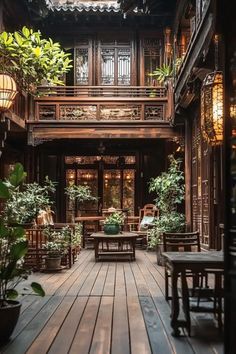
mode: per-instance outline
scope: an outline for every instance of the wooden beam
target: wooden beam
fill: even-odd
[[[203,24],[199,26],[197,34],[196,33],[195,38],[192,42],[187,55],[185,59],[183,64],[182,69],[176,83],[175,88],[175,102],[178,103],[181,95],[181,93],[184,87],[191,75],[192,70],[195,64],[199,59],[204,47],[208,47],[214,32],[214,19],[213,14],[209,14],[204,17]]]
[[[111,126],[95,126],[91,127],[85,126],[68,126],[59,125],[55,126],[30,125],[28,133],[28,144],[33,145],[38,141],[38,143],[43,142],[48,140],[61,139],[96,139],[100,138],[105,139],[113,139],[117,138],[128,139],[154,139],[159,138],[163,139],[172,138],[179,135],[173,128],[166,126],[161,127],[152,125],[154,126],[149,127],[141,126],[119,126],[115,127]]]

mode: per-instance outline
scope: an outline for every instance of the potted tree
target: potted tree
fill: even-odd
[[[19,226],[11,226],[13,216],[10,210],[6,211],[5,209],[8,201],[10,200],[24,180],[26,175],[21,164],[16,164],[14,169],[6,180],[0,180],[0,198],[3,202],[2,212],[0,214],[0,319],[0,341],[2,342],[8,339],[11,335],[17,322],[19,316],[21,304],[15,300],[18,296],[18,292],[16,288],[20,281],[27,279],[30,272],[24,267],[24,257],[28,249],[28,245],[23,228]],[[41,286],[37,283],[31,283],[31,287],[36,294],[44,296],[45,294]]]
[[[104,220],[104,233],[109,235],[113,235],[118,234],[121,230],[121,226],[123,225],[124,221],[124,216],[122,212],[115,212],[111,214]]]
[[[148,243],[150,248],[157,248],[157,260],[158,264],[162,264],[162,259],[161,255],[162,251],[162,232],[180,232],[184,230],[185,224],[185,218],[184,214],[178,212],[177,208],[179,204],[181,204],[184,198],[185,193],[183,172],[181,170],[181,159],[175,159],[173,155],[168,155],[170,165],[167,172],[163,172],[160,176],[152,179],[149,184],[149,192],[156,192],[157,197],[154,201],[159,210],[160,214],[159,218],[155,221],[152,229],[148,231]]]

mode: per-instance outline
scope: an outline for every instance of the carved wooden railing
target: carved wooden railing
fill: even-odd
[[[163,87],[125,86],[126,87],[110,86],[62,86],[58,87],[39,87],[40,98],[35,99],[35,120],[38,121],[99,121],[160,121],[167,120],[169,111],[168,104],[167,89]]]

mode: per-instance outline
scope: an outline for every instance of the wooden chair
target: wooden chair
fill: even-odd
[[[166,252],[179,252],[181,251],[186,252],[190,252],[195,251],[199,252],[201,251],[200,242],[200,236],[198,231],[194,232],[182,233],[163,233],[163,251]],[[167,301],[171,299],[169,295],[169,279],[170,275],[168,270],[165,265],[165,297]],[[188,273],[187,276],[191,276],[193,279],[193,288],[198,285],[199,279],[199,275]]]
[[[155,205],[153,204],[145,204],[143,208],[139,210],[139,219],[137,231],[139,235],[138,239],[137,237],[137,242],[140,243],[142,248],[147,246],[147,229],[151,227],[150,222],[151,221],[147,219],[149,218],[152,222],[153,218],[155,218],[159,216],[159,211]],[[143,221],[144,223],[146,218],[146,220],[147,224],[143,223]]]

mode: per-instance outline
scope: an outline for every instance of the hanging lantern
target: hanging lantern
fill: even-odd
[[[0,74],[0,111],[5,111],[9,109],[12,105],[16,96],[17,92],[16,84],[14,80],[10,75],[6,74]]]
[[[214,145],[218,145],[222,143],[223,139],[223,73],[220,71],[216,71],[207,75],[203,82],[201,93],[201,123],[203,131],[205,137],[210,143]]]

